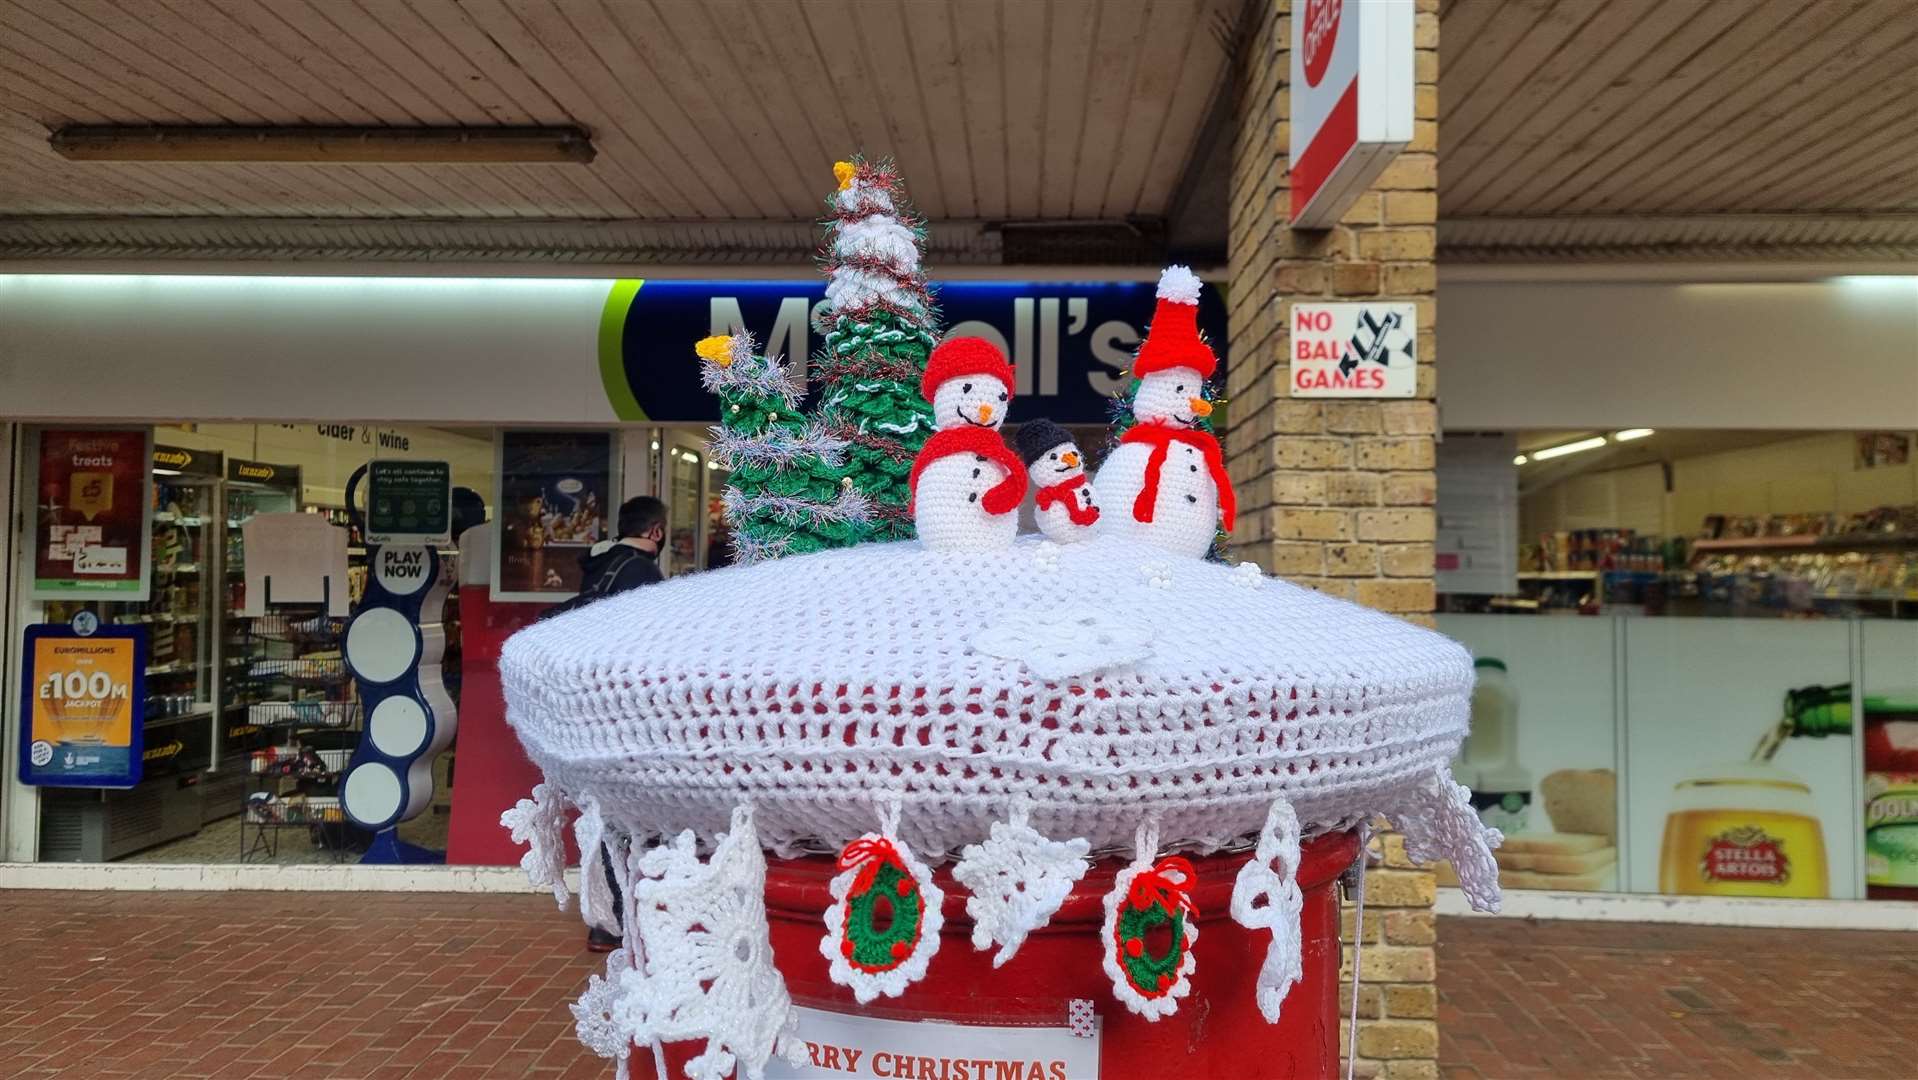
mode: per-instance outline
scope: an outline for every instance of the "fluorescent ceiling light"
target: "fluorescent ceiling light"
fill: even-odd
[[[1525,465],[1529,460],[1528,456],[1524,454],[1519,454],[1514,459],[1514,465]]]
[[[1625,442],[1640,439],[1654,434],[1654,429],[1646,428],[1633,428],[1617,431],[1613,437],[1615,442]]]
[[[1602,435],[1532,452],[1530,456],[1537,462],[1605,446],[1608,442]]]
[[[53,150],[67,160],[104,162],[358,164],[490,164],[591,163],[596,153],[588,133],[581,127],[257,127],[227,126],[69,125],[54,132],[49,141]]]
[[[153,475],[164,476],[175,476],[182,475],[181,470],[161,468],[153,468],[151,471]]]

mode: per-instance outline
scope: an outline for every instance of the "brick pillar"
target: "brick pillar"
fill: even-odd
[[[1241,507],[1233,554],[1307,586],[1432,625],[1436,418],[1434,371],[1438,0],[1417,0],[1415,139],[1333,230],[1296,233],[1286,226],[1290,19],[1294,0],[1254,0],[1253,21],[1240,60],[1231,194],[1227,459]],[[1432,873],[1410,866],[1400,837],[1388,833],[1375,842],[1385,861],[1369,878],[1365,927],[1356,927],[1349,907],[1345,917],[1347,979],[1354,937],[1363,932],[1358,1075],[1395,1080],[1434,1080],[1438,1075]],[[1345,402],[1289,399],[1288,328],[1291,302],[1367,299],[1414,301],[1418,309],[1418,392],[1414,400]]]

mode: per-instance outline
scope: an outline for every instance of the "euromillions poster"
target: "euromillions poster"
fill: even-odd
[[[83,614],[79,628],[45,623],[27,627],[25,635],[20,732],[20,779],[24,784],[73,787],[131,787],[141,780],[146,627],[101,625],[89,614]]]
[[[150,430],[142,428],[46,429],[39,436],[32,599],[70,599],[89,596],[122,601],[146,601],[148,593]]]
[[[493,598],[499,601],[561,601],[574,596],[581,587],[581,560],[599,540],[611,538],[611,512],[618,488],[613,435],[603,431],[506,431],[499,435],[494,545]]]

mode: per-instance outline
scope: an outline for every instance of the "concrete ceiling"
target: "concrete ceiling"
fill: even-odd
[[[941,263],[1148,263],[1172,252],[1215,261],[1223,252],[1231,135],[1228,49],[1244,0],[0,0],[0,258],[411,260],[755,265],[803,262],[833,160],[855,150],[898,158]],[[1442,0],[1440,254],[1447,264],[1761,259],[1898,264],[1918,257],[1918,5],[1902,0]],[[591,165],[108,164],[67,162],[49,149],[48,132],[70,124],[463,126],[581,125],[599,154]]]
[[[1228,64],[1222,32],[1241,0],[700,0],[0,0],[0,244],[122,255],[206,249],[238,255],[306,250],[507,249],[664,254],[689,243],[748,257],[758,243],[802,238],[802,259],[836,160],[855,151],[897,158],[920,211],[947,230],[949,257],[1002,258],[1006,224],[1070,222],[1081,246],[1162,237]],[[584,125],[599,151],[591,165],[108,164],[67,162],[49,150],[48,133],[66,124],[468,126]]]
[[[1450,260],[1687,257],[1918,258],[1918,28],[1918,6],[1899,0],[1443,0],[1440,90],[1440,248]]]

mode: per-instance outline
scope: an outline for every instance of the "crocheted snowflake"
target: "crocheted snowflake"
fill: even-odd
[[[690,1080],[722,1080],[735,1073],[758,1080],[775,1051],[797,1065],[804,1048],[796,1033],[798,1018],[783,979],[774,965],[764,899],[766,866],[749,807],[734,811],[731,830],[720,839],[708,863],[699,862],[690,830],[634,859],[629,923],[638,930],[642,973],[613,1004],[612,1019],[640,1043],[705,1039],[705,1050],[686,1064]]]
[[[637,976],[625,951],[614,951],[608,958],[606,976],[591,975],[586,991],[570,1008],[576,1022],[576,1033],[581,1043],[600,1057],[623,1063],[630,1055],[634,1041],[632,1032],[623,1026],[619,1005]]]
[[[1290,987],[1302,978],[1301,917],[1304,897],[1296,880],[1301,856],[1299,823],[1292,806],[1283,799],[1275,801],[1260,833],[1254,857],[1239,869],[1229,908],[1234,919],[1250,930],[1268,929],[1273,935],[1256,982],[1256,1001],[1267,1022],[1276,1022]]]
[[[1029,933],[1047,924],[1090,865],[1088,840],[1052,841],[1029,826],[1024,812],[1015,809],[1011,822],[992,824],[990,837],[985,843],[965,846],[952,876],[971,893],[965,907],[974,924],[971,943],[980,950],[999,945],[992,965],[999,968],[1016,954]]]
[[[1407,855],[1418,864],[1448,859],[1455,869],[1461,889],[1472,909],[1495,913],[1501,908],[1502,896],[1493,850],[1502,844],[1503,837],[1499,830],[1485,827],[1471,806],[1469,790],[1455,781],[1443,765],[1427,775],[1423,783],[1406,794],[1400,807],[1387,815],[1405,836]]]
[[[520,865],[534,886],[551,889],[561,911],[568,907],[570,895],[564,879],[566,853],[563,842],[565,802],[556,790],[543,783],[535,786],[529,798],[520,799],[514,807],[501,814],[500,824],[509,829],[513,842],[529,845],[529,850],[521,857]]]
[[[579,814],[574,823],[574,835],[581,857],[580,880],[581,918],[589,925],[612,931],[617,928],[611,884],[608,880],[605,861],[599,854],[602,846],[610,837],[596,800],[585,796],[578,801]]]
[[[1058,680],[1128,666],[1153,655],[1149,635],[1142,627],[1122,622],[1091,607],[1075,606],[1060,610],[1016,611],[967,638],[972,651],[1001,659],[1016,660],[1039,679]]]

